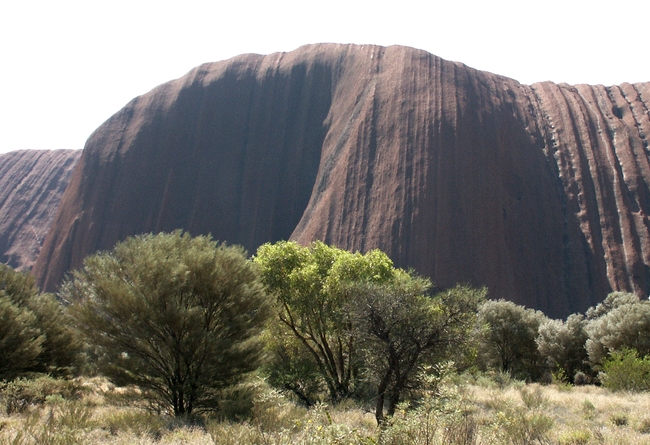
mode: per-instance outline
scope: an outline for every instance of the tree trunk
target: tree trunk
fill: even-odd
[[[375,416],[377,423],[381,426],[384,422],[384,406],[386,390],[390,381],[392,377],[392,369],[389,369],[380,382],[377,388],[377,401],[375,407]]]

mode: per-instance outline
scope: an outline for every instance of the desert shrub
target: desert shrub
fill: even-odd
[[[536,384],[534,385],[529,385],[522,388],[519,391],[522,401],[527,409],[535,409],[540,408],[548,404],[548,399],[543,393],[540,387]]]
[[[553,419],[545,414],[540,412],[530,412],[523,410],[512,409],[497,413],[497,419],[494,426],[495,435],[504,443],[516,445],[526,445],[534,443],[544,444],[551,443],[550,434],[554,424]]]
[[[221,390],[240,382],[260,365],[263,355],[260,334],[270,313],[270,303],[259,279],[257,268],[248,260],[242,248],[220,245],[207,236],[192,237],[188,234],[177,231],[170,234],[142,235],[117,244],[113,251],[89,256],[84,262],[83,268],[74,272],[73,278],[64,284],[61,295],[73,303],[70,310],[78,327],[94,350],[99,370],[119,385],[134,385],[142,389],[142,396],[155,406],[179,416],[217,409]]]
[[[646,417],[640,420],[637,426],[637,431],[643,434],[650,434],[650,418]]]
[[[548,320],[541,312],[526,308],[504,300],[495,301],[491,300],[484,303],[479,310],[478,317],[478,323],[481,328],[478,332],[477,339],[482,346],[477,358],[479,364],[485,368],[503,371],[518,379],[533,380],[539,379],[545,370],[544,359],[538,351],[536,340],[539,327]]]
[[[590,420],[594,418],[596,413],[596,408],[594,404],[590,401],[587,399],[585,399],[582,404],[581,407],[582,412],[585,419]]]
[[[601,364],[612,352],[627,349],[635,349],[640,356],[650,355],[650,301],[646,300],[640,301],[636,295],[627,293],[616,292],[609,295],[603,303],[587,311],[588,323],[585,328],[589,337],[585,344],[591,363],[596,366]]]
[[[4,264],[0,264],[0,357],[0,379],[8,380],[32,372],[48,373],[54,375],[67,375],[74,371],[79,362],[80,343],[70,326],[70,322],[61,303],[50,294],[40,294],[33,278],[30,274],[16,271]]]
[[[73,380],[68,380],[56,379],[49,376],[41,376],[33,379],[21,378],[0,384],[0,398],[7,414],[17,413],[21,413],[31,406],[43,405],[49,398],[58,397],[64,400],[75,400],[79,398],[83,390],[82,386],[77,382]]]
[[[590,378],[583,372],[579,371],[574,375],[573,382],[574,380],[574,385],[579,386],[581,386],[586,385],[590,383]]]
[[[37,410],[30,413],[20,421],[19,430],[8,440],[11,445],[79,445],[88,443],[88,437],[95,425],[92,419],[92,408],[77,402],[66,402],[41,410]]]
[[[609,420],[616,426],[626,426],[628,423],[628,418],[627,414],[618,412],[610,415]]]
[[[41,352],[44,338],[41,332],[36,326],[36,318],[32,312],[15,304],[0,292],[0,355],[2,359],[0,363],[0,380],[10,380],[27,371],[37,363],[37,358]]]
[[[437,391],[424,393],[422,398],[415,405],[401,404],[396,411],[393,417],[389,418],[379,431],[378,443],[382,445],[436,444],[455,445],[470,445],[478,443],[480,430],[475,408],[469,398],[456,387],[444,385]]]
[[[101,418],[100,423],[104,429],[108,430],[111,435],[117,435],[121,433],[130,433],[138,437],[149,436],[155,439],[160,438],[168,423],[162,417],[147,410],[139,410],[122,410],[110,412],[106,414]]]
[[[615,391],[650,391],[650,356],[644,358],[640,358],[635,350],[627,349],[626,350],[613,352],[603,365],[603,372],[600,376],[600,380],[605,387]]]
[[[565,322],[558,320],[547,320],[540,325],[536,339],[538,350],[541,356],[545,358],[548,369],[565,372],[565,382],[572,383],[571,379],[578,371],[589,371],[588,356],[585,346],[588,336],[585,329],[587,322],[583,315],[574,314],[569,316]]]
[[[562,434],[559,439],[559,445],[587,445],[591,439],[591,433],[587,430],[576,430],[568,432]]]

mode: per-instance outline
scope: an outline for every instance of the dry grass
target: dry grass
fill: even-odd
[[[113,386],[100,379],[83,381],[87,389],[80,400],[64,400],[59,397],[50,398],[44,404],[30,407],[21,413],[0,415],[0,445],[137,444],[375,444],[464,444],[539,444],[580,445],[603,444],[650,445],[650,394],[613,393],[605,389],[592,386],[573,387],[529,385],[515,382],[487,385],[483,382],[459,385],[447,384],[441,394],[425,399],[416,406],[399,410],[391,424],[382,430],[377,428],[372,413],[350,404],[333,408],[321,406],[307,411],[266,386],[259,388],[249,418],[237,422],[214,418],[201,418],[192,422],[184,422],[162,415],[151,413],[138,404],[137,393]]]

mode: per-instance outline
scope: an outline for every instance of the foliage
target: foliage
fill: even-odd
[[[0,379],[11,379],[28,372],[45,372],[56,375],[70,374],[78,363],[80,345],[70,326],[70,321],[65,313],[62,305],[50,294],[39,294],[34,279],[30,274],[16,271],[5,265],[0,263],[0,354],[2,358],[0,365]]]
[[[247,373],[256,369],[260,362],[262,350],[259,334],[269,313],[268,299],[262,288],[256,268],[246,258],[242,248],[219,245],[208,236],[192,237],[177,230],[170,234],[144,235],[131,238],[117,245],[112,252],[100,253],[87,258],[82,269],[74,272],[73,278],[64,285],[62,295],[73,304],[71,311],[81,331],[95,350],[100,370],[119,384],[133,384],[141,388],[150,401],[177,416],[188,415],[196,411],[215,409],[216,399],[220,390],[239,381]]]
[[[379,443],[383,445],[430,444],[461,445],[473,445],[479,443],[479,425],[472,400],[456,388],[444,386],[435,392],[425,391],[422,398],[412,410],[405,404],[401,404],[395,415],[386,422],[379,431]]]
[[[554,370],[561,370],[570,380],[579,372],[588,371],[588,356],[585,347],[585,343],[588,337],[585,328],[587,323],[583,315],[574,314],[569,316],[565,322],[558,320],[547,319],[539,327],[536,342],[540,355],[545,358],[547,367]]]
[[[0,417],[0,443],[27,445],[46,444],[136,444],[147,445],[180,443],[189,444],[340,444],[379,445],[399,444],[460,445],[561,444],[568,445],[591,444],[648,444],[650,393],[622,394],[593,386],[576,388],[571,392],[558,392],[555,386],[527,385],[516,382],[502,389],[493,384],[480,386],[466,381],[470,376],[466,374],[461,384],[460,376],[446,374],[441,380],[428,373],[425,388],[417,392],[417,397],[398,405],[395,415],[378,428],[372,415],[349,399],[335,406],[328,406],[320,403],[309,409],[296,405],[286,392],[271,388],[261,379],[252,379],[244,386],[253,387],[252,410],[246,418],[214,416],[210,413],[194,416],[191,421],[143,410],[143,399],[133,400],[130,405],[113,404],[114,400],[103,396],[128,389],[114,387],[101,378],[80,379],[78,384],[88,389],[77,399],[48,398],[44,405],[33,406],[23,413]]]
[[[32,379],[22,378],[18,378],[12,381],[0,384],[0,400],[4,406],[7,414],[17,413],[21,413],[33,406],[43,405],[48,400],[55,397],[65,400],[75,400],[81,395],[82,389],[75,380],[68,380],[56,379],[49,376],[42,375]]]
[[[622,351],[614,351],[605,361],[603,365],[603,372],[600,376],[602,384],[607,388],[617,391],[650,391],[650,355],[640,359],[635,349],[626,349]]]
[[[636,295],[627,293],[616,292],[609,295],[604,302],[600,304],[594,309],[587,312],[589,322],[585,328],[590,338],[585,342],[590,361],[595,365],[601,364],[611,352],[628,348],[636,350],[640,356],[650,355],[650,301],[640,301]]]
[[[488,300],[480,308],[478,314],[478,322],[481,329],[478,335],[481,346],[479,357],[479,361],[486,367],[496,368],[509,373],[516,378],[523,379],[536,380],[540,378],[544,369],[544,357],[538,352],[536,340],[540,326],[548,320],[541,312],[526,308],[509,301],[499,300]]]
[[[602,317],[613,310],[625,305],[634,304],[639,303],[639,297],[633,293],[616,291],[608,294],[605,300],[595,306],[588,309],[586,313],[586,318],[589,320],[593,320]]]
[[[120,410],[122,411],[112,412],[104,416],[101,420],[101,424],[114,436],[121,432],[129,432],[137,437],[148,436],[155,438],[159,438],[167,424],[161,417],[149,411],[141,410]]]
[[[41,352],[44,337],[36,326],[36,318],[32,312],[16,305],[7,297],[0,294],[0,357],[0,380],[10,380],[33,367],[37,362],[37,358]]]
[[[425,364],[437,364],[448,358],[452,352],[465,347],[476,318],[477,308],[484,300],[487,289],[474,289],[466,285],[460,285],[431,297],[425,294],[431,284],[427,280],[405,274],[389,285],[372,285],[356,286],[350,289],[353,294],[353,311],[360,345],[363,350],[365,367],[376,388],[375,416],[379,424],[383,422],[385,401],[388,416],[392,416],[398,404],[407,390],[422,387],[417,377]]]
[[[275,359],[271,371],[274,381],[293,391],[307,404],[314,403],[313,391],[319,387],[316,377],[316,371],[328,391],[330,400],[335,403],[353,394],[359,381],[360,363],[349,308],[350,293],[345,291],[350,283],[387,283],[394,279],[398,271],[394,268],[391,260],[378,249],[365,254],[348,252],[319,242],[303,247],[294,242],[279,242],[260,246],[254,260],[260,267],[264,285],[277,299],[279,324],[272,328],[270,347]]]

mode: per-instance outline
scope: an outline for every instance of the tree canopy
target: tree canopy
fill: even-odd
[[[350,395],[354,390],[359,368],[359,358],[348,305],[350,294],[344,291],[350,283],[385,283],[391,280],[397,272],[388,256],[379,250],[374,250],[365,254],[348,252],[317,241],[306,247],[301,246],[294,242],[284,242],[265,244],[259,248],[253,260],[260,266],[263,281],[267,289],[277,298],[280,326],[276,326],[272,348],[276,351],[277,365],[289,371],[299,364],[303,372],[311,368],[323,379],[332,401],[337,401]],[[306,351],[308,358],[300,352]],[[292,384],[286,381],[284,386]]]
[[[0,264],[0,354],[2,358],[0,365],[0,379],[11,379],[27,372],[40,372],[60,375],[72,373],[78,363],[79,343],[71,328],[70,323],[60,302],[52,294],[40,294],[33,277],[29,273],[16,271],[4,264]]]
[[[149,400],[179,416],[203,410],[215,410],[220,389],[237,382],[247,373],[258,368],[262,351],[259,335],[269,314],[269,301],[264,291],[254,264],[247,260],[243,248],[216,243],[208,235],[192,238],[189,234],[177,231],[170,234],[144,235],[129,238],[110,251],[90,256],[63,287],[62,295],[74,304],[70,310],[87,340],[95,349],[100,370],[116,382],[138,385]]]
[[[356,296],[353,308],[360,347],[363,351],[365,367],[376,387],[375,417],[380,424],[384,418],[384,405],[388,415],[392,416],[405,391],[420,387],[419,379],[423,365],[435,365],[448,358],[459,349],[466,347],[470,332],[474,325],[478,308],[487,293],[486,289],[474,289],[466,285],[459,285],[451,289],[438,293],[432,297],[426,294],[431,285],[429,280],[407,275],[401,277],[389,285],[362,285],[350,289]]]
[[[613,292],[603,302],[587,312],[588,322],[586,328],[589,338],[586,342],[586,348],[588,352],[590,361],[595,365],[601,364],[609,354],[615,351],[621,351],[625,349],[633,349],[642,357],[650,355],[650,300],[639,300],[638,296],[630,293]]]
[[[536,341],[539,328],[548,318],[541,312],[523,307],[512,302],[503,300],[488,300],[480,308],[478,314],[478,322],[482,329],[479,336],[482,346],[480,350],[479,359],[485,365],[491,366],[508,373],[518,378],[535,380],[541,376],[541,372],[544,368],[544,359],[539,353]]]

